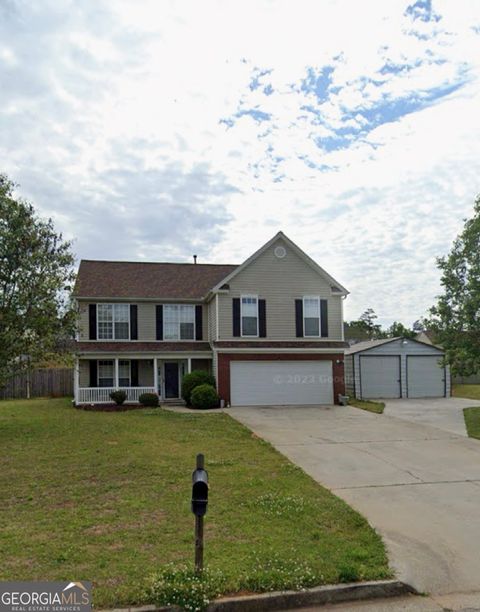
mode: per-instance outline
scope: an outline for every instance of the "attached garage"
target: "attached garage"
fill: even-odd
[[[373,399],[446,397],[450,395],[450,376],[449,367],[442,364],[443,352],[441,348],[412,339],[402,338],[393,338],[359,343],[352,346],[345,352],[345,381],[347,394],[364,399]]]
[[[239,406],[333,404],[333,385],[332,362],[328,360],[306,361],[264,361],[232,361],[230,365],[230,384],[231,406]]]

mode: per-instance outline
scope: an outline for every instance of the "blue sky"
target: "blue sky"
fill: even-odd
[[[480,2],[437,1],[311,1],[179,2],[86,0],[82,3],[45,0],[40,7],[18,0],[0,3],[0,143],[1,169],[20,184],[19,193],[33,202],[74,244],[78,257],[188,261],[195,251],[202,261],[239,263],[281,228],[352,292],[346,303],[346,319],[355,317],[372,306],[386,325],[395,319],[409,324],[424,314],[441,288],[434,258],[447,252],[480,190]]]

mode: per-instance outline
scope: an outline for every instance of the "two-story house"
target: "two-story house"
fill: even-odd
[[[344,390],[343,301],[349,292],[280,231],[241,265],[127,262],[83,260],[80,265],[75,291],[80,316],[75,365],[75,404],[110,402],[110,391],[120,388],[126,390],[128,401],[136,401],[142,392],[157,392],[163,401],[180,398],[182,375],[195,369],[204,369],[213,373],[217,381],[218,393],[227,405],[271,405],[332,404]]]

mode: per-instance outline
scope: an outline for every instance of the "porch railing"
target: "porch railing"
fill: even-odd
[[[76,404],[89,404],[112,403],[112,399],[110,397],[110,393],[116,390],[121,390],[126,392],[127,396],[126,402],[138,403],[140,395],[144,393],[155,393],[157,392],[154,387],[106,387],[94,388],[91,387],[87,388],[78,388],[78,396],[76,399]]]

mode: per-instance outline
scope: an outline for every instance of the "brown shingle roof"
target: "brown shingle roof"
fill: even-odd
[[[218,283],[238,266],[234,265],[140,262],[103,261],[95,260],[81,260],[74,291],[75,297],[110,298],[142,298],[165,299],[201,299]]]

